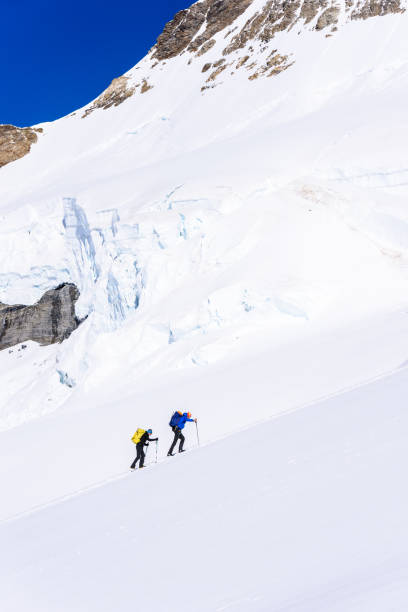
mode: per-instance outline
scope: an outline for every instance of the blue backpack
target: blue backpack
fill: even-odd
[[[169,426],[172,427],[177,426],[180,418],[182,415],[182,413],[178,411],[176,411],[172,416],[170,422],[169,421]]]

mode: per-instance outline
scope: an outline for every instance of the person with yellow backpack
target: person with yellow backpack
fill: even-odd
[[[139,468],[143,468],[144,464],[145,454],[144,447],[148,446],[149,442],[158,441],[158,438],[149,438],[152,433],[152,429],[145,430],[140,428],[139,427],[132,438],[132,440],[136,445],[136,457],[130,467],[131,470],[134,470],[138,461],[139,461]]]

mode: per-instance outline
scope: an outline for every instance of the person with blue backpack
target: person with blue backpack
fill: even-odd
[[[190,412],[181,413],[180,411],[176,411],[172,416],[169,424],[174,434],[174,438],[168,453],[167,454],[169,457],[174,455],[173,451],[178,441],[180,440],[178,453],[184,452],[183,445],[184,447],[185,437],[182,432],[184,428],[186,422],[193,422],[197,423],[197,418],[193,419]]]

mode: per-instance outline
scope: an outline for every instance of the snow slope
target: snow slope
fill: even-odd
[[[407,459],[406,429],[408,425],[405,398],[408,391],[407,367],[392,375],[270,421],[133,474],[128,474],[61,502],[0,526],[1,547],[0,570],[3,580],[0,596],[1,609],[11,612],[29,611],[82,612],[126,610],[131,606],[163,612],[171,610],[206,612],[216,611],[377,612],[406,610],[408,599],[408,530],[407,526],[408,498],[402,475]]]
[[[0,169],[0,302],[33,303],[47,290],[69,280],[82,292],[76,313],[87,320],[61,345],[0,351],[0,442],[1,536],[2,609],[22,612],[72,610],[126,610],[138,584],[143,602],[154,610],[327,610],[385,612],[407,609],[408,599],[403,580],[406,569],[406,498],[395,472],[406,460],[403,441],[408,329],[407,258],[408,242],[407,175],[408,13],[342,23],[332,37],[301,25],[277,34],[272,44],[295,63],[277,76],[249,81],[247,69],[225,69],[213,88],[202,91],[204,62],[218,60],[226,33],[216,34],[216,45],[201,58],[186,53],[153,67],[150,54],[127,74],[130,84],[147,77],[153,89],[129,97],[122,105],[82,116],[86,109],[48,125],[29,155]],[[129,439],[138,426],[151,427],[160,435],[159,460],[164,459],[170,442],[169,417],[174,409],[191,410],[199,419],[203,449],[125,478],[134,449]],[[186,579],[173,603],[171,548]],[[28,512],[108,481],[107,485],[26,516]],[[261,62],[268,51],[252,40],[254,58]],[[188,444],[194,443],[194,430],[189,429]],[[237,64],[245,49],[233,56]]]
[[[116,386],[129,368],[136,387],[149,371],[158,378],[170,369],[197,369],[236,353],[246,355],[242,337],[259,331],[266,338],[262,350],[285,343],[312,324],[339,329],[353,320],[406,307],[408,216],[406,205],[407,78],[408,46],[406,41],[407,13],[349,23],[328,39],[322,31],[279,32],[275,45],[297,57],[293,66],[276,77],[249,82],[247,72],[226,76],[222,85],[201,93],[203,59],[178,56],[152,69],[149,55],[128,74],[148,74],[154,88],[107,110],[97,110],[82,120],[82,112],[44,126],[45,133],[30,155],[1,169],[0,300],[9,303],[32,303],[58,282],[75,281],[81,292],[78,314],[89,318],[67,343],[48,351],[45,365],[33,359],[28,377],[9,385],[1,384],[0,426],[3,430],[60,407],[80,388],[97,389],[100,380]],[[60,390],[60,380],[71,380],[71,388]],[[15,355],[1,369],[7,376]],[[34,395],[30,389],[39,384],[44,392]],[[219,56],[215,46],[205,61]]]

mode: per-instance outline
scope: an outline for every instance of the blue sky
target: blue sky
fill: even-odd
[[[71,0],[64,2],[53,0],[5,0],[1,4],[2,33],[0,40],[0,122],[23,126],[56,119],[87,103],[105,89],[114,77],[121,75],[143,57],[161,32],[165,23],[179,10],[190,5],[194,0],[119,0]]]

